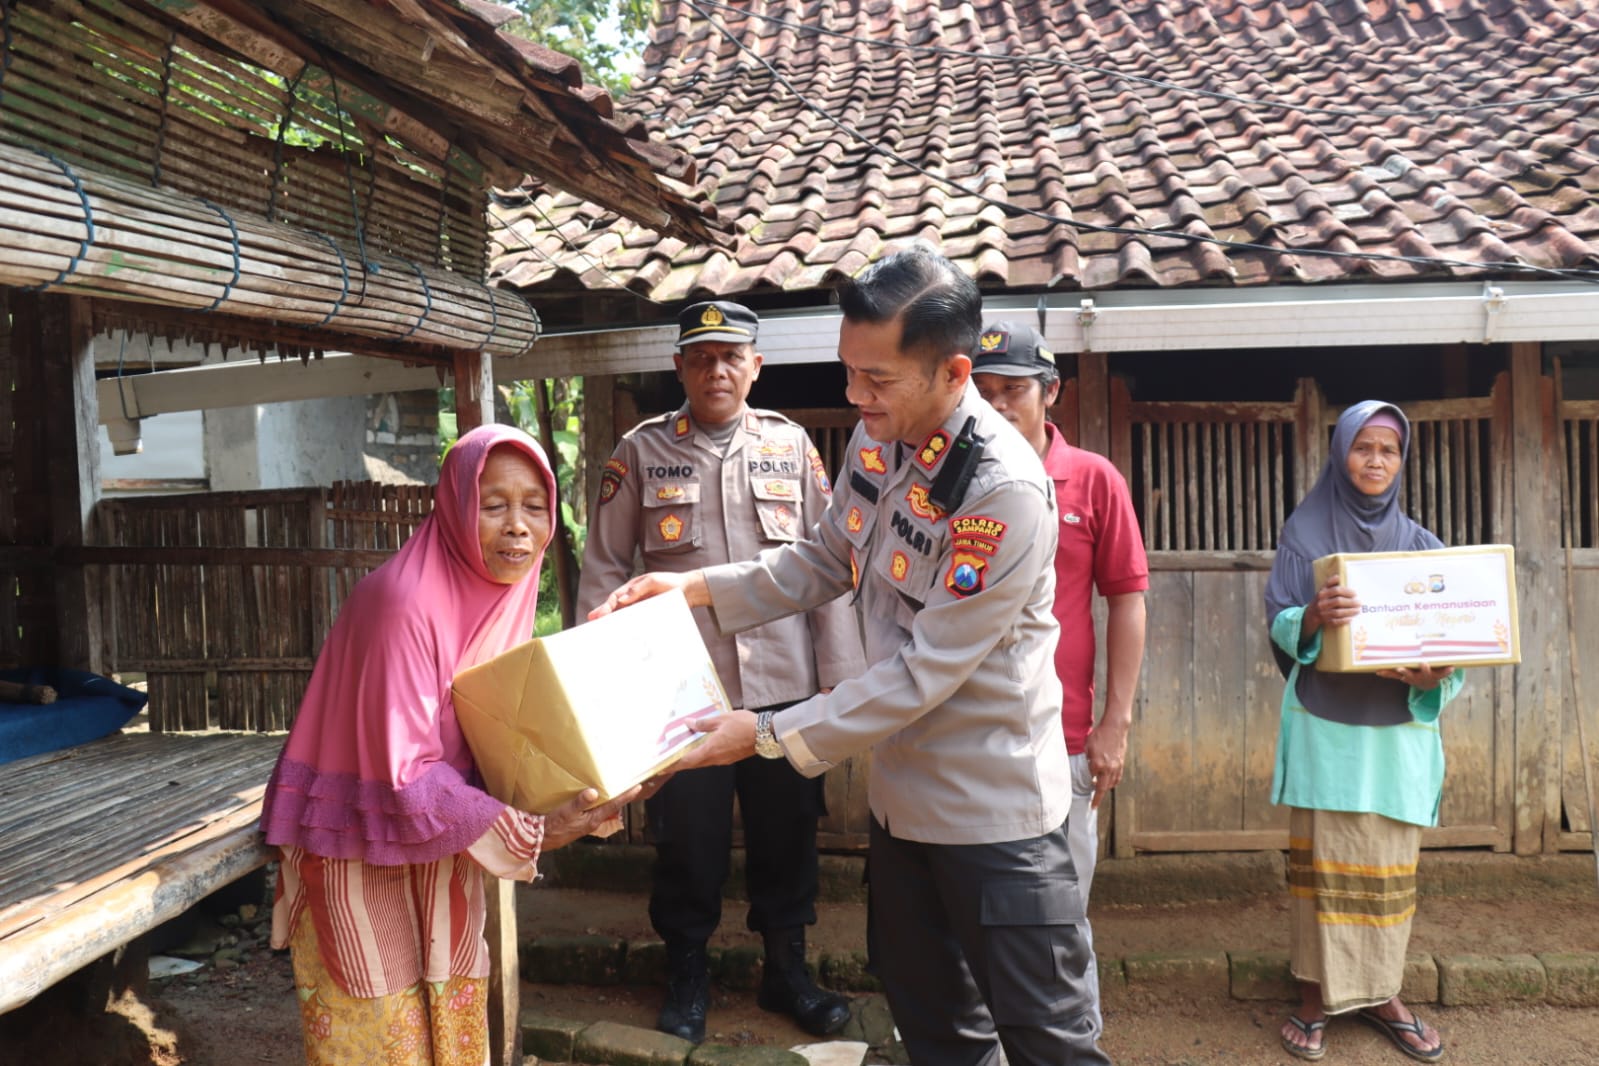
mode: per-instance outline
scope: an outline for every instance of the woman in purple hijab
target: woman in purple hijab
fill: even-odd
[[[1373,674],[1326,673],[1315,669],[1325,628],[1349,625],[1360,613],[1355,592],[1332,579],[1318,587],[1313,576],[1314,560],[1338,552],[1422,551],[1443,547],[1438,538],[1405,515],[1398,505],[1400,474],[1411,441],[1408,421],[1397,406],[1366,400],[1347,409],[1338,421],[1324,471],[1284,525],[1265,596],[1274,652],[1287,678],[1282,706],[1272,800],[1290,808],[1291,971],[1300,983],[1301,1004],[1280,1031],[1283,1048],[1303,1060],[1323,1057],[1328,1016],[1353,1012],[1412,1058],[1431,1062],[1443,1057],[1442,1039],[1399,1000],[1399,993],[1415,905],[1415,879],[1422,827],[1436,825],[1444,773],[1439,713],[1461,688],[1462,676],[1451,668],[1402,667]]]

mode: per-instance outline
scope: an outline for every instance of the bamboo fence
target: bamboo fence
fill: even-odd
[[[319,488],[104,500],[97,509],[102,546],[83,550],[84,561],[102,566],[113,670],[147,675],[151,730],[159,732],[210,729],[278,731],[291,725],[323,639],[354,584],[397,550],[432,510],[432,486],[393,486],[362,482]]]

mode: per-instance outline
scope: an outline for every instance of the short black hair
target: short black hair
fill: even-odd
[[[843,280],[836,291],[845,318],[874,324],[899,319],[902,325],[900,352],[922,358],[931,373],[940,361],[955,354],[971,355],[982,329],[982,297],[974,281],[948,259],[924,246],[916,245],[891,254],[873,264],[855,278]]]

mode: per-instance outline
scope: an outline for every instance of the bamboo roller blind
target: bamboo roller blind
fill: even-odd
[[[525,350],[537,335],[537,319],[521,298],[481,286],[487,260],[486,177],[478,161],[423,129],[401,138],[385,105],[312,63],[277,72],[241,61],[156,18],[153,9],[123,0],[20,0],[0,6],[0,144],[5,146],[0,184],[0,232],[9,264],[0,283],[22,286],[64,285],[101,294],[261,317],[267,310],[297,324],[511,354]]]

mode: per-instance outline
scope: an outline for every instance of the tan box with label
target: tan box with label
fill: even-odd
[[[456,714],[489,792],[507,804],[532,813],[546,813],[588,788],[597,789],[603,802],[676,761],[700,736],[689,727],[690,721],[732,709],[683,594],[671,592],[549,637],[534,639],[455,676],[452,691]]]
[[[1370,672],[1402,666],[1488,666],[1520,663],[1520,656],[1513,546],[1484,545],[1415,552],[1337,553],[1314,561],[1314,573],[1318,589],[1336,572],[1340,583],[1356,591],[1361,614],[1346,626],[1324,627],[1317,669],[1333,672]]]

